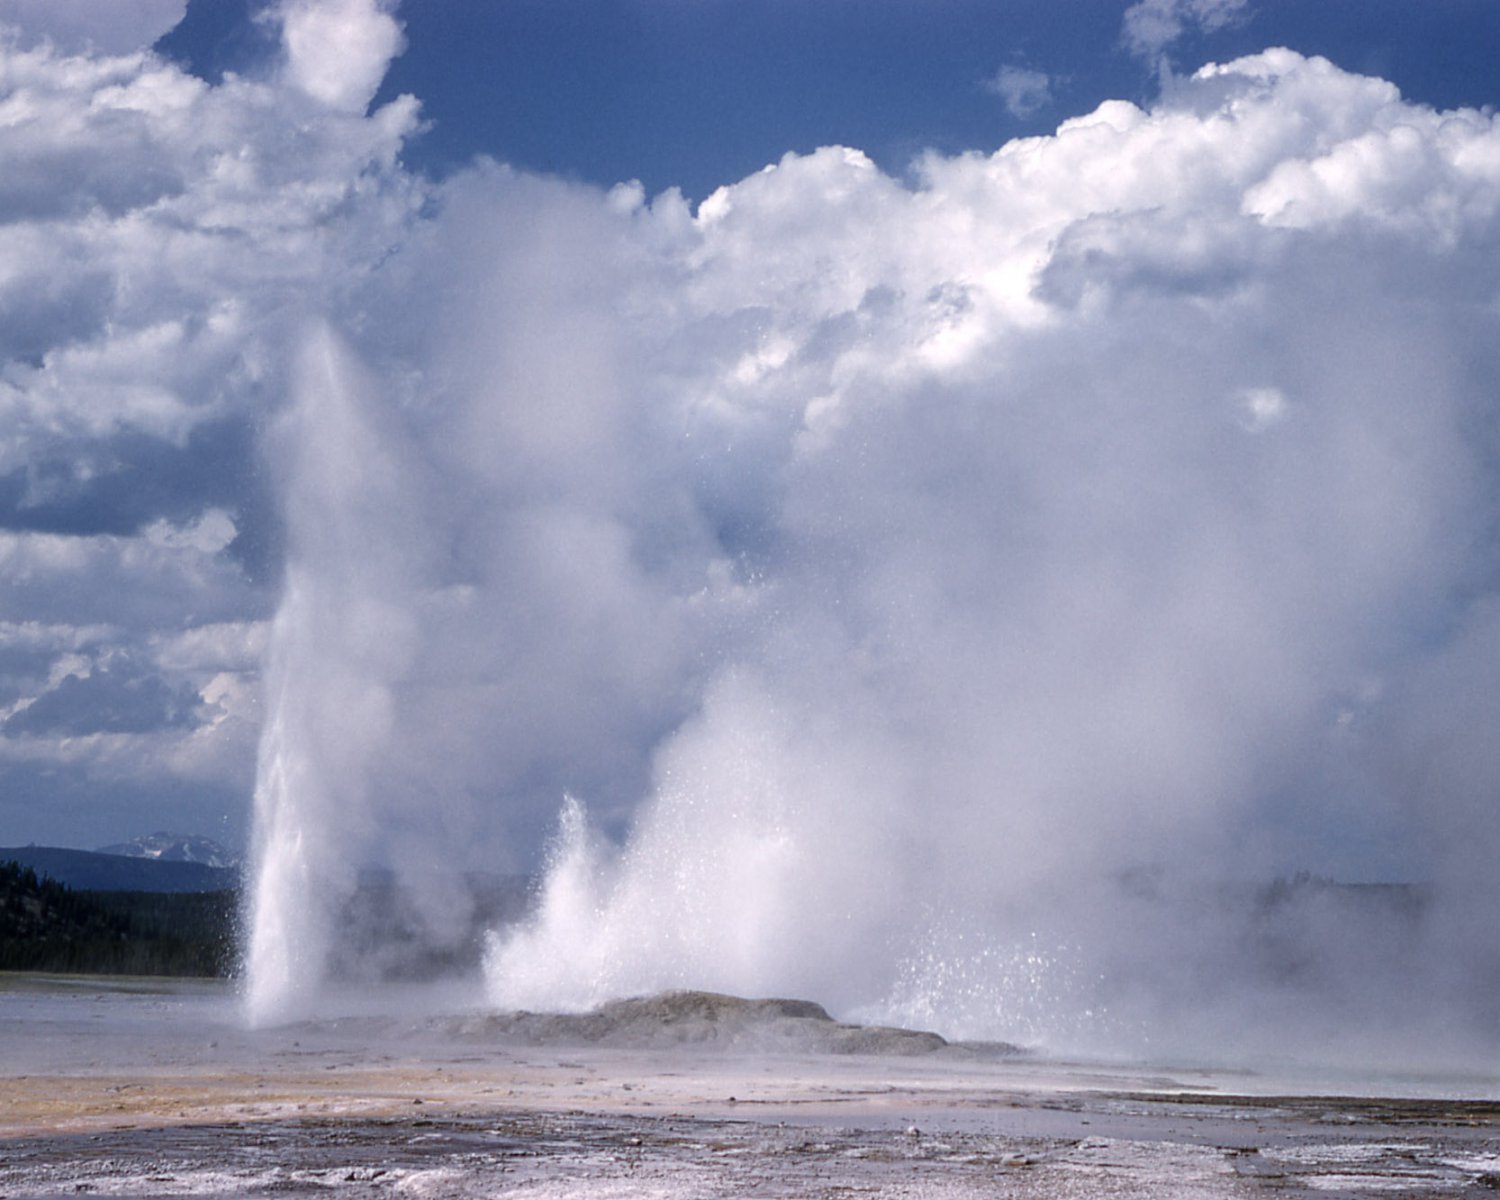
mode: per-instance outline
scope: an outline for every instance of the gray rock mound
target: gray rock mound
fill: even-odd
[[[714,1047],[760,1051],[843,1054],[920,1055],[942,1050],[949,1043],[937,1033],[896,1028],[836,1023],[823,1007],[810,1001],[786,999],[747,999],[704,991],[675,991],[614,1001],[589,1012],[574,1014],[516,1012],[465,1019],[459,1031],[467,1036],[500,1038],[534,1044],[585,1044],[638,1047]]]

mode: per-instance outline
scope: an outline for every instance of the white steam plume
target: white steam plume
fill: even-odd
[[[535,920],[491,939],[488,980],[496,1004],[567,1007],[674,984],[811,995],[840,1010],[1072,1046],[1218,1045],[1229,1026],[1319,1044],[1329,1029],[1428,1031],[1414,979],[1436,980],[1463,1030],[1481,1030],[1495,967],[1454,956],[1500,898],[1481,867],[1499,832],[1482,688],[1494,624],[1495,403],[1500,130],[1488,112],[1434,113],[1324,61],[1272,51],[1194,75],[1150,112],[1119,101],[989,156],[927,157],[909,188],[844,148],[791,157],[690,209],[678,195],[588,189],[481,165],[441,185],[430,218],[383,267],[341,349],[304,372],[288,511],[296,544],[274,659],[290,707],[268,727],[262,788],[305,771],[264,824],[263,914],[288,868],[335,881],[350,829],[363,854],[388,853],[440,939],[452,899],[426,885],[448,869],[525,867],[571,794]],[[269,1013],[299,982],[315,988],[344,880],[314,891],[293,932],[310,959],[256,981]],[[1355,881],[1424,881],[1433,891],[1255,893],[1250,885],[1299,868]],[[348,454],[382,465],[333,488]]]

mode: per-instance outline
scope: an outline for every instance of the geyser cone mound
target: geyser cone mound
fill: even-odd
[[[679,1047],[690,1046],[820,1053],[918,1055],[943,1050],[949,1043],[937,1033],[888,1027],[854,1025],[837,1022],[816,1002],[791,999],[749,999],[705,991],[676,990],[610,1002],[584,1013],[566,1014],[521,1011],[490,1016],[464,1023],[465,1033],[501,1036],[534,1043],[583,1043],[627,1047]]]

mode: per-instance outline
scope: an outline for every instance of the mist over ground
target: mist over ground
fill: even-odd
[[[485,974],[495,1006],[564,1009],[675,986],[816,998],[836,1014],[1094,1052],[1313,1052],[1457,1059],[1494,1041],[1497,806],[1496,412],[1500,134],[1492,111],[1434,112],[1382,82],[1282,48],[1165,80],[1149,108],[1113,100],[1041,137],[953,157],[927,154],[896,178],[850,147],[790,156],[702,201],[532,176],[485,160],[437,182],[400,167],[421,110],[410,97],[365,114],[400,32],[376,4],[283,4],[284,62],[272,77],[204,84],[146,52],[106,59],[9,44],[11,92],[70,118],[28,144],[37,177],[70,173],[72,191],[27,192],[26,170],[8,175],[14,244],[50,239],[4,286],[11,305],[38,273],[85,329],[0,383],[38,445],[58,421],[124,421],[74,397],[101,372],[154,379],[162,343],[189,386],[106,393],[181,442],[219,420],[253,427],[279,563],[260,711],[161,712],[163,729],[260,730],[249,996],[259,1019],[295,1012],[322,986],[338,913],[370,861],[394,869],[435,945],[467,931],[462,872],[548,869],[534,919],[491,939]],[[140,544],[211,574],[246,521],[228,510],[145,525]],[[3,536],[29,587],[57,568],[41,531]],[[357,52],[335,61],[319,49],[317,21],[342,20]],[[149,551],[101,531],[87,550],[111,562]]]

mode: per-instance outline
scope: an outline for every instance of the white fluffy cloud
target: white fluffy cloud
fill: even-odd
[[[1205,32],[1211,32],[1229,25],[1242,18],[1248,6],[1248,0],[1138,0],[1123,14],[1122,37],[1127,48],[1143,58],[1155,60],[1191,28],[1195,27]]]
[[[12,416],[6,466],[27,462],[38,439],[133,429],[178,442],[197,425],[231,409],[271,374],[282,325],[352,281],[339,272],[378,252],[403,217],[402,185],[382,177],[414,119],[414,105],[400,101],[368,120],[326,117],[288,142],[282,122],[295,117],[295,106],[265,86],[237,80],[213,89],[150,55],[77,59],[40,48],[7,56],[0,143],[9,167],[0,188],[5,265],[0,270],[0,300],[7,360],[0,374],[0,402]],[[329,220],[352,204],[360,205],[360,220],[334,225]]]
[[[33,44],[44,40],[63,53],[127,54],[147,48],[181,22],[188,6],[185,0],[55,0],[0,0],[0,26],[10,26],[24,43]]]
[[[372,99],[391,60],[404,46],[400,26],[379,0],[284,0],[278,11],[282,26],[289,82],[309,96],[339,111],[362,113]]]
[[[986,88],[1001,97],[1008,112],[1017,117],[1028,117],[1052,102],[1051,78],[1045,73],[1035,69],[1014,65],[1005,65],[986,84]]]
[[[254,432],[284,386],[285,348],[307,316],[333,306],[401,233],[415,192],[394,168],[394,154],[415,121],[415,105],[406,99],[368,118],[318,111],[296,93],[236,78],[214,88],[152,55],[104,21],[90,45],[58,33],[75,10],[59,4],[43,22],[28,10],[26,31],[0,48],[0,410],[0,549],[10,574],[2,616],[16,628],[86,626],[95,632],[83,642],[64,637],[51,653],[20,653],[3,702],[13,710],[0,756],[8,775],[6,824],[16,836],[68,841],[133,835],[139,817],[125,803],[58,826],[40,770],[57,753],[41,715],[57,707],[55,728],[84,729],[88,704],[106,717],[101,741],[72,740],[79,789],[108,798],[123,778],[167,788],[191,742],[195,774],[215,785],[198,819],[220,833],[219,814],[228,810],[239,837],[257,722],[253,691],[218,685],[216,696],[236,708],[228,724],[218,701],[187,710],[157,701],[214,685],[224,667],[181,654],[153,669],[155,640],[201,626],[253,630],[274,604],[276,520]],[[147,43],[162,33],[147,5],[120,4],[116,16]],[[62,653],[83,655],[66,687],[53,670]],[[256,677],[255,655],[239,654],[231,670],[246,681]],[[122,653],[132,665],[128,687],[110,672]],[[183,820],[196,820],[185,797]]]

